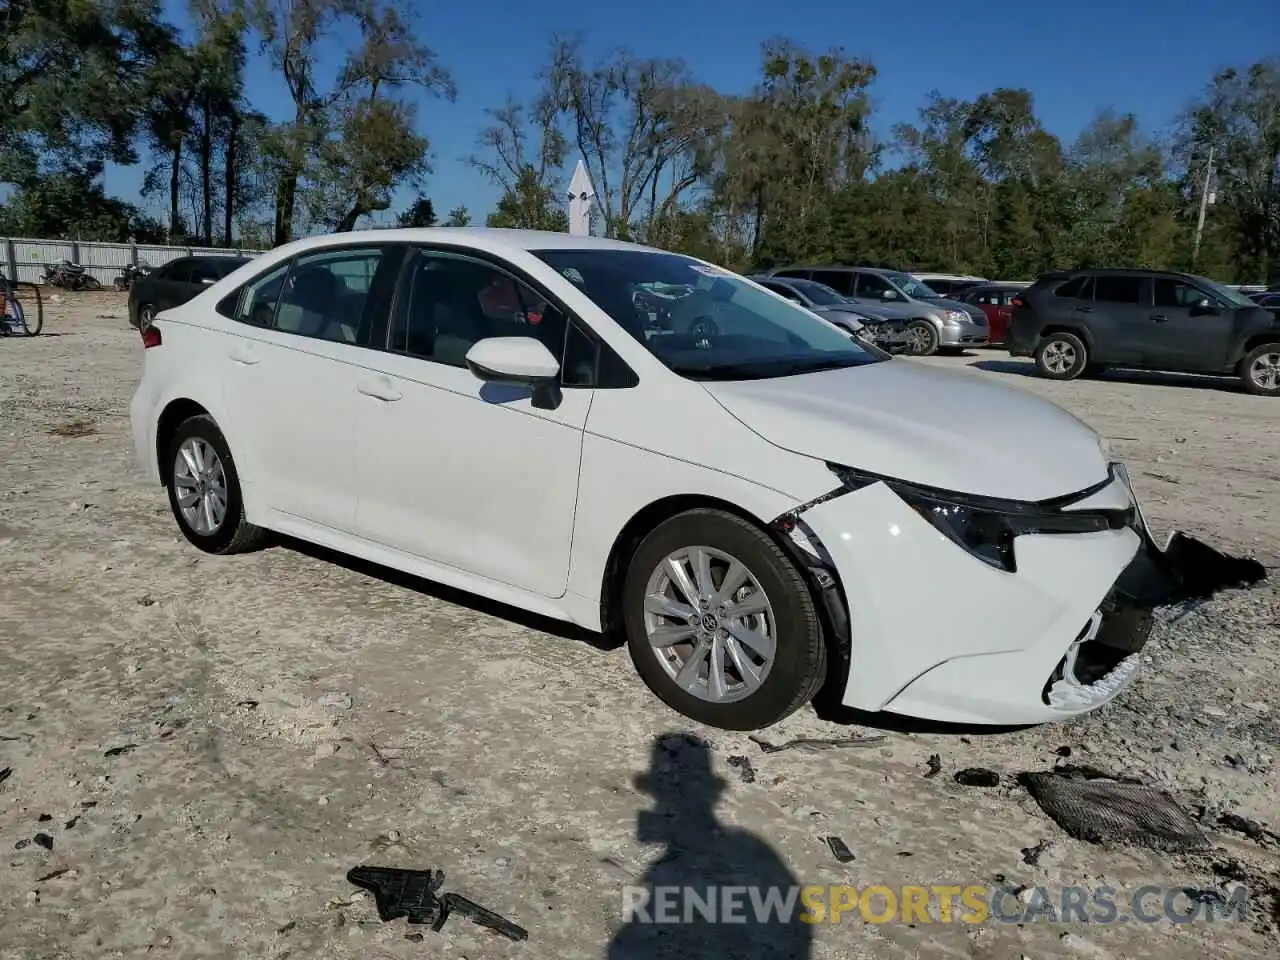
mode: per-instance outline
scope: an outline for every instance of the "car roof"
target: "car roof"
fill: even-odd
[[[434,227],[375,229],[322,235],[294,241],[288,245],[291,254],[338,245],[367,242],[461,243],[492,252],[507,250],[535,251],[550,250],[624,250],[666,253],[658,249],[624,241],[589,236],[585,237],[558,232],[502,228]],[[283,248],[276,248],[272,253],[278,253]]]

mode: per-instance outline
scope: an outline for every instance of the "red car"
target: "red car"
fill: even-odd
[[[980,307],[988,318],[990,345],[1003,344],[1007,338],[1008,325],[1012,315],[1012,299],[1024,289],[1024,285],[991,283],[984,283],[968,288],[954,298]]]

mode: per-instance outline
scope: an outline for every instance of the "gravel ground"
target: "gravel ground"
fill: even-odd
[[[1274,583],[1161,617],[1141,679],[1116,702],[1086,720],[1015,732],[921,730],[862,716],[856,726],[803,711],[764,735],[770,742],[882,732],[884,741],[864,748],[767,753],[744,735],[697,729],[651,698],[612,644],[455,592],[295,545],[227,559],[201,555],[180,538],[161,491],[144,484],[131,458],[126,411],[142,353],[118,297],[103,293],[49,303],[45,337],[0,340],[0,547],[0,772],[0,953],[0,958],[195,957],[602,957],[729,956],[929,958],[1159,957],[1163,959],[1276,955],[1280,843],[1221,828],[1219,811],[1234,812],[1280,830],[1280,593]],[[1006,380],[1054,399],[1098,428],[1131,466],[1158,530],[1176,526],[1274,566],[1280,557],[1280,404],[1209,381],[1142,375],[1056,385],[1030,376],[1030,365],[993,352],[927,360]],[[1121,909],[1141,886],[1251,889],[1247,921],[1127,923],[866,922],[854,911],[836,925],[625,927],[621,911],[625,884],[992,884],[1031,888],[1114,887]],[[1068,759],[1157,783],[1202,819],[1213,849],[1184,856],[1069,839],[1012,780],[1017,772],[1050,769]],[[512,944],[456,917],[441,930],[379,922],[373,904],[344,878],[356,863],[444,869],[445,885],[527,927],[530,940]],[[993,789],[959,786],[956,770],[987,767],[1003,777]],[[839,834],[856,857],[841,865],[822,841]],[[1000,428],[1000,410],[964,412]],[[755,777],[746,783],[735,757],[748,757]],[[1046,843],[1032,865],[1021,851]],[[942,770],[926,779],[932,754]]]

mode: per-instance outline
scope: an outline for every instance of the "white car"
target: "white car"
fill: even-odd
[[[276,531],[593,630],[625,632],[635,668],[654,693],[683,715],[723,729],[762,729],[803,706],[824,685],[835,703],[944,721],[1036,724],[1098,708],[1131,679],[1150,620],[1112,588],[1150,540],[1126,477],[1088,426],[1042,398],[972,375],[894,359],[744,278],[696,259],[620,242],[554,233],[450,228],[356,232],[301,240],[263,254],[143,329],[145,369],[130,408],[135,450],[153,482],[166,486],[176,522],[192,544],[213,554],[244,550]],[[1001,410],[999,430],[980,418],[937,418],[938,410]],[[635,295],[661,288],[667,299]]]

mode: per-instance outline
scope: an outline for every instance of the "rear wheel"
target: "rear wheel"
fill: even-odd
[[[937,352],[939,341],[938,333],[928,321],[917,320],[908,324],[906,333],[908,339],[910,354],[917,356],[928,356]]]
[[[1259,345],[1246,356],[1241,366],[1242,379],[1245,389],[1252,394],[1271,396],[1280,396],[1280,342]]]
[[[247,551],[262,544],[267,532],[246,521],[238,475],[227,443],[215,421],[207,415],[198,415],[185,420],[175,431],[169,441],[164,464],[170,505],[175,518],[185,537],[198,548],[208,553],[225,554]]]
[[[1074,334],[1065,332],[1053,332],[1042,338],[1035,350],[1035,361],[1041,374],[1048,378],[1058,380],[1071,380],[1080,376],[1089,364],[1087,348],[1081,339]]]
[[[137,317],[138,321],[137,326],[140,331],[146,330],[151,325],[155,318],[155,309],[153,305],[149,304],[143,304],[138,308]]]
[[[811,700],[826,676],[826,650],[821,623],[811,595],[799,571],[768,534],[738,516],[719,510],[697,509],[673,517],[648,534],[633,556],[624,585],[624,616],[630,654],[639,674],[649,688],[670,707],[693,720],[724,729],[747,730],[762,729],[786,717]]]

